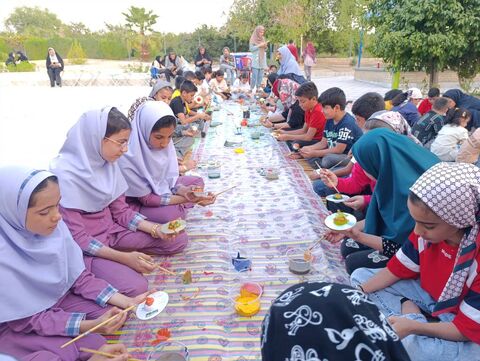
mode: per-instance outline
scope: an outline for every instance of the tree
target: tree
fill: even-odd
[[[63,24],[56,14],[51,13],[48,9],[41,9],[38,7],[17,7],[5,21],[5,26],[9,31],[24,35],[33,35],[39,37],[49,37],[62,31]]]
[[[122,13],[125,17],[127,23],[127,27],[131,29],[137,29],[141,37],[141,54],[142,60],[146,60],[149,56],[147,32],[153,32],[153,27],[156,23],[158,16],[154,14],[152,10],[147,12],[145,8],[139,8],[132,5],[128,10],[129,13]]]
[[[139,8],[132,6],[128,9],[129,13],[122,13],[126,19],[127,25],[129,28],[133,29],[137,28],[139,33],[142,35],[146,35],[146,32],[150,32],[153,31],[153,27],[156,23],[158,16],[154,14],[152,10],[147,12],[145,8]]]
[[[66,31],[65,32],[70,36],[76,37],[90,34],[91,32],[90,30],[84,23],[80,22],[71,22],[70,24],[66,25],[65,26]]]
[[[84,64],[86,61],[86,55],[82,47],[78,41],[74,40],[70,49],[67,55],[67,59],[68,58],[70,63],[75,64]]]
[[[430,76],[430,86],[438,83],[438,72],[458,63],[458,58],[470,63],[465,55],[471,43],[468,37],[473,35],[477,42],[476,48],[480,47],[478,43],[478,34],[470,34],[469,25],[479,21],[478,16],[480,9],[478,1],[472,0],[468,1],[444,0],[438,6],[430,1],[406,0],[373,0],[368,7],[367,23],[374,31],[374,42],[372,50],[375,54],[391,64],[395,70],[415,71],[426,71]],[[464,3],[470,3],[471,12],[464,12]]]

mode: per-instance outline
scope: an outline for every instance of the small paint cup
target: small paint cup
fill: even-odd
[[[189,352],[187,346],[179,342],[173,341],[166,341],[158,344],[153,351],[150,352],[147,358],[147,361],[190,361]]]
[[[231,255],[231,262],[234,268],[237,272],[245,272],[251,270],[252,264],[252,262],[249,255],[246,251],[242,250],[235,250]]]
[[[306,250],[300,249],[289,249],[286,254],[288,260],[289,270],[293,273],[299,275],[304,275],[309,273],[311,269],[311,260],[305,260],[304,255]]]
[[[209,178],[213,179],[218,178],[220,178],[221,174],[220,169],[220,167],[213,167],[209,166],[207,169],[207,173]]]
[[[260,300],[263,293],[263,287],[257,283],[248,282],[242,284],[237,288],[233,290],[233,296],[234,308],[237,314],[244,317],[249,317],[253,316],[259,312],[261,308],[261,304]],[[242,289],[243,291],[244,294],[242,294]]]
[[[268,180],[275,180],[279,178],[279,173],[277,169],[272,168],[268,168],[265,173],[265,175]]]

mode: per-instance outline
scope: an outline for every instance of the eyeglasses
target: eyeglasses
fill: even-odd
[[[124,149],[128,148],[129,142],[130,141],[119,142],[113,139],[106,137],[104,138],[120,146],[122,148],[120,149]]]

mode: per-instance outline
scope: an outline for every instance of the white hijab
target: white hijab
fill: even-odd
[[[2,308],[0,314],[0,323],[21,319],[28,317],[51,307],[68,291],[85,268],[82,251],[78,245],[73,239],[65,223],[60,221],[53,233],[48,236],[35,235],[26,229],[26,217],[31,194],[40,183],[54,174],[46,171],[41,171],[14,166],[0,168],[0,287],[1,291],[0,302]]]
[[[172,139],[166,148],[162,149],[153,149],[150,145],[149,139],[152,129],[157,121],[161,118],[168,115],[174,116],[170,107],[163,102],[154,101],[156,102],[146,102],[136,111],[131,133],[129,151],[119,160],[120,164],[121,170],[128,184],[127,196],[140,197],[153,193],[160,195],[171,193],[171,189],[175,186],[179,173],[178,163]]]
[[[65,208],[76,209],[91,213],[100,212],[125,192],[128,187],[126,182],[122,175],[117,162],[112,163],[104,160],[101,154],[101,145],[106,132],[108,117],[111,107],[86,112],[68,132],[67,138],[58,155],[51,163],[51,170],[59,179],[60,188],[62,192],[61,205]]]

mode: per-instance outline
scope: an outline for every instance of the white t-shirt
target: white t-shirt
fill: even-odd
[[[235,92],[249,93],[251,90],[250,85],[247,81],[247,83],[243,83],[237,78],[234,82],[232,87],[232,91]]]
[[[431,145],[430,150],[435,154],[443,161],[455,161],[460,146],[464,141],[468,139],[468,131],[464,128],[460,126],[449,124],[445,124],[441,129]]]
[[[227,92],[228,90],[228,86],[225,79],[224,79],[220,82],[221,83],[217,82],[216,78],[212,78],[209,83],[210,88],[215,92]]]

